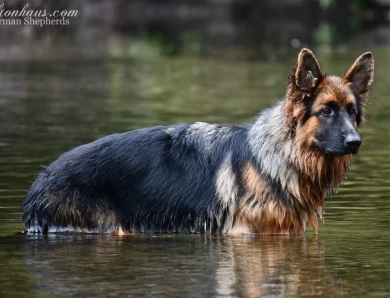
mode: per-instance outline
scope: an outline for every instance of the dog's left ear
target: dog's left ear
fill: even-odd
[[[308,96],[312,95],[315,89],[322,80],[323,78],[323,73],[317,59],[309,49],[303,48],[299,54],[295,71],[293,75],[294,82],[297,88],[299,89],[303,96]]]
[[[367,52],[360,56],[350,68],[342,77],[351,83],[352,89],[359,95],[363,95],[367,93],[373,81],[374,73],[374,58],[371,52]]]

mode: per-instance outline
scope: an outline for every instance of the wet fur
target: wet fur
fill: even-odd
[[[325,200],[329,191],[338,186],[347,172],[352,160],[352,154],[329,154],[318,149],[316,136],[321,130],[320,117],[312,114],[329,100],[337,100],[341,110],[347,105],[355,104],[358,111],[353,125],[359,127],[363,119],[368,90],[373,80],[373,56],[369,53],[363,54],[342,77],[328,77],[322,71],[317,60],[309,50],[305,49],[299,53],[297,64],[293,69],[285,98],[275,106],[262,112],[253,124],[244,126],[224,126],[199,122],[149,128],[109,136],[76,148],[64,154],[42,171],[28,192],[23,203],[23,221],[30,233],[63,232],[67,231],[111,233],[155,232],[182,233],[224,233],[303,234],[308,223],[318,230],[317,213],[321,218]]]

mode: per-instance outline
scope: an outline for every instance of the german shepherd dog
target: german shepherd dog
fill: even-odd
[[[314,55],[309,49],[302,49],[290,76],[285,98],[276,105],[262,112],[252,124],[242,126],[209,124],[200,122],[148,128],[108,136],[65,153],[41,172],[24,199],[22,219],[27,228],[27,233],[76,232],[112,233],[226,233],[303,234],[309,222],[316,232],[318,228],[317,214],[322,218],[325,199],[329,193],[341,183],[362,141],[357,130],[362,123],[369,90],[373,81],[374,59],[370,52],[362,54],[342,77],[325,75]]]

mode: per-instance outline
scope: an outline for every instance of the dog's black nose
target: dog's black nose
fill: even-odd
[[[355,134],[352,134],[347,136],[345,141],[347,146],[351,148],[359,148],[361,144],[362,143],[359,135]]]

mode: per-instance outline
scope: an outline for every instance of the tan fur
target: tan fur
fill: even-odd
[[[316,94],[316,99],[313,103],[312,110],[315,111],[319,111],[322,107],[330,102],[334,102],[342,108],[346,108],[350,104],[356,104],[356,101],[351,89],[349,87],[349,83],[338,77],[325,77],[318,87]]]
[[[305,230],[309,218],[315,230],[317,230],[317,225],[314,220],[315,214],[315,210],[308,213],[304,206],[299,204],[299,200],[290,203],[293,205],[289,207],[284,206],[278,199],[275,194],[270,192],[270,187],[253,166],[248,162],[243,172],[243,178],[247,193],[245,199],[241,200],[238,207],[236,220],[247,227],[253,232],[265,234],[288,234],[292,232],[302,234]]]

